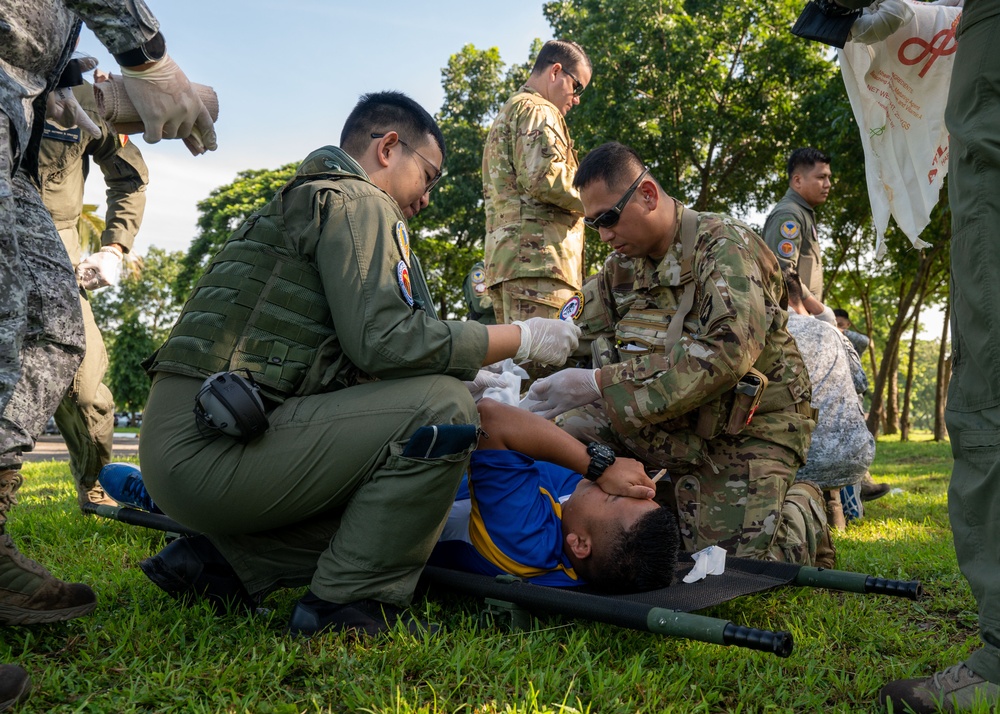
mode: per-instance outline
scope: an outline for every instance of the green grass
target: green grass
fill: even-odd
[[[532,631],[520,633],[479,626],[480,604],[472,599],[419,599],[414,608],[445,627],[443,635],[420,640],[399,632],[373,643],[335,634],[299,642],[281,632],[299,591],[286,591],[268,598],[268,615],[215,617],[206,606],[183,610],[146,580],[136,564],[165,544],[161,533],[78,514],[66,464],[52,462],[26,465],[20,505],[13,510],[10,531],[22,549],[61,577],[89,583],[101,600],[95,614],[68,623],[1,630],[0,662],[18,662],[32,673],[36,688],[24,712],[361,712],[401,714],[464,711],[470,714],[550,712],[876,712],[878,690],[888,679],[926,675],[963,658],[978,646],[975,603],[956,563],[946,512],[946,492],[951,460],[948,444],[880,442],[872,474],[902,491],[869,504],[867,519],[836,537],[839,568],[894,578],[921,579],[929,596],[920,602],[792,587],[743,598],[702,612],[740,624],[793,632],[796,647],[788,660],[744,649],[669,638],[587,622],[536,619]]]

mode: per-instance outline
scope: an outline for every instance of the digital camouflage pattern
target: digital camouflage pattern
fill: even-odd
[[[44,104],[35,102],[47,88],[55,85],[74,48],[82,19],[111,53],[118,53],[138,47],[155,35],[159,27],[156,19],[142,0],[2,0],[0,6],[0,88],[0,111],[10,119],[12,134],[15,139],[15,167],[26,156],[34,156],[27,148],[35,128],[35,142],[40,132],[41,118],[35,116],[36,112],[44,113]]]
[[[859,483],[875,457],[875,441],[868,429],[855,387],[850,356],[854,351],[848,340],[834,327],[811,316],[790,312],[788,329],[795,339],[812,378],[813,393],[812,402],[819,412],[806,463],[799,471],[797,478],[815,481],[825,490]]]
[[[569,411],[556,420],[561,427],[583,440],[595,438],[653,467],[670,469],[686,548],[719,543],[733,554],[777,558],[785,544],[777,541],[785,495],[797,468],[804,464],[814,423],[807,415],[810,386],[801,355],[786,328],[784,285],[775,258],[757,235],[743,223],[719,214],[699,213],[693,263],[695,290],[694,307],[686,317],[681,339],[666,352],[664,340],[682,294],[680,228],[684,207],[677,203],[677,236],[661,261],[610,255],[601,272],[586,282],[584,312],[577,322],[585,333],[580,348],[591,350],[601,370],[603,402]],[[739,435],[721,433],[729,416],[735,384],[753,366],[770,380],[757,412]]]
[[[818,238],[813,207],[793,189],[789,188],[767,217],[761,233],[764,240],[777,257],[781,266],[795,267],[802,283],[817,299],[822,299],[823,292],[822,251]]]
[[[19,279],[25,290],[0,293],[0,314],[14,316],[12,327],[20,325],[21,335],[4,335],[0,339],[22,344],[19,352],[20,372],[14,388],[9,394],[0,422],[0,469],[18,466],[21,462],[21,453],[34,448],[34,441],[58,406],[80,363],[84,349],[84,341],[79,292],[73,270],[57,232],[34,187],[26,178],[22,170],[12,179],[14,214],[12,223],[5,220],[3,235],[6,254],[2,256],[6,282],[13,284]]]
[[[34,439],[56,408],[79,363],[84,344],[78,293],[72,267],[49,215],[26,171],[33,170],[40,133],[45,90],[56,83],[73,49],[82,17],[111,52],[122,52],[142,44],[156,33],[158,24],[142,0],[3,0],[0,27],[0,246],[3,269],[0,279],[0,390],[0,468],[19,465],[21,451],[33,449]]]
[[[525,84],[503,105],[489,132],[483,154],[483,175],[486,221],[485,258],[487,284],[490,288],[505,281],[521,278],[556,278],[570,288],[579,290],[582,283],[584,239],[583,208],[578,191],[571,185],[579,163],[564,117],[557,108]]]

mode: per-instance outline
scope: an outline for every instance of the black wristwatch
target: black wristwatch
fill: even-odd
[[[611,448],[603,444],[596,442],[591,442],[587,447],[587,452],[591,459],[588,470],[583,476],[591,481],[596,481],[605,471],[610,466],[615,462],[616,458],[614,453]]]

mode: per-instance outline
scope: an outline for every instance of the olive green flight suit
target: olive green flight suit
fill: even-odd
[[[996,0],[966,0],[957,38],[958,44],[945,119],[950,135],[949,197],[952,213],[951,277],[953,352],[953,369],[946,410],[946,420],[955,460],[949,490],[949,512],[959,566],[969,582],[978,606],[980,631],[984,646],[965,661],[968,667],[993,683],[1000,683],[1000,469],[1000,316],[997,311],[997,297],[1000,293],[1000,145],[1000,129],[995,118],[1000,114],[1000,58],[996,53],[1000,38],[1000,2]]]
[[[394,199],[370,182],[361,167],[341,149],[326,146],[308,156],[294,178],[232,235],[196,286],[169,338],[151,361],[155,378],[145,412],[140,449],[144,481],[158,506],[177,521],[208,534],[252,594],[307,583],[319,598],[342,603],[367,598],[405,606],[446,518],[475,442],[479,419],[471,395],[460,380],[473,380],[485,357],[489,337],[483,324],[436,320],[420,267],[409,252],[405,221]],[[250,369],[266,397],[271,427],[250,444],[199,430],[192,413],[196,395],[206,375],[215,369]],[[417,435],[435,433],[419,453],[412,453]]]
[[[792,188],[789,188],[772,210],[765,221],[761,236],[778,258],[780,265],[795,267],[802,283],[817,299],[822,300],[823,287],[822,251],[818,238],[813,207]]]

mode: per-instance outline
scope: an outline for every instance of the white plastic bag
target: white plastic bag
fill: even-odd
[[[916,249],[929,247],[919,236],[928,223],[931,211],[939,199],[940,191],[947,169],[949,147],[944,115],[956,45],[955,34],[962,8],[909,1],[914,16],[884,41],[868,45],[850,41],[838,52],[843,78],[860,131],[865,154],[866,178],[877,236],[876,254],[880,259],[885,253],[885,233],[890,214]]]

